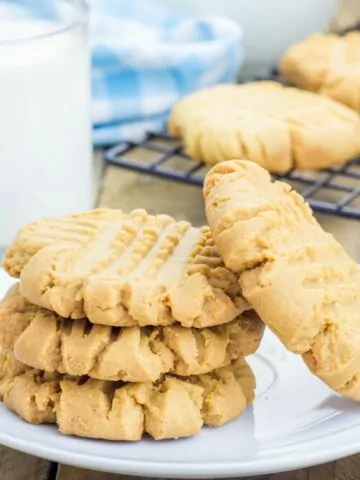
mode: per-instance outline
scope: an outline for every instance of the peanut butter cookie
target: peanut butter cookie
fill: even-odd
[[[245,296],[265,322],[289,350],[302,355],[310,370],[335,390],[356,400],[360,399],[360,270],[332,235],[325,232],[314,218],[311,210],[304,200],[285,183],[272,181],[268,172],[252,162],[240,161],[230,161],[218,165],[211,170],[206,179],[204,191],[207,215],[215,240],[227,266],[237,274]]]
[[[216,327],[200,329],[190,329],[177,325],[165,327],[126,327],[122,328],[94,325],[84,319],[74,321],[61,318],[52,312],[30,304],[14,289],[0,304],[0,347],[6,350],[13,350],[16,358],[30,367],[44,371],[64,373],[74,376],[87,376],[101,380],[135,382],[155,382],[164,374],[169,372],[181,376],[187,376],[207,373],[217,368],[228,365],[234,360],[255,353],[260,343],[263,331],[263,324],[253,310],[247,312],[232,322]]]
[[[324,168],[347,161],[360,153],[360,119],[357,114],[346,107],[330,99],[294,88],[285,87],[275,82],[255,82],[242,85],[221,85],[194,93],[182,100],[173,108],[168,127],[171,134],[181,139],[188,154],[193,158],[212,164],[236,158],[252,160],[272,172],[285,172],[293,168],[304,169]]]
[[[57,424],[63,434],[97,439],[137,441],[146,433],[158,440],[163,439],[186,437],[198,434],[203,425],[220,426],[243,414],[247,404],[253,401],[255,381],[250,368],[242,358],[230,366],[219,369],[210,374],[191,377],[184,379],[166,375],[158,383],[126,383],[106,382],[85,377],[75,378],[28,369],[20,373],[0,376],[0,397],[8,408],[30,423],[39,424],[44,423]]]
[[[209,227],[194,228],[187,222],[177,222],[167,215],[152,216],[139,209],[127,215],[119,210],[96,210],[85,213],[56,219],[42,220],[23,228],[6,254],[4,267],[12,276],[20,276],[21,292],[24,297],[34,304],[55,312],[65,318],[77,319],[86,317],[93,323],[114,326],[164,326],[179,323],[183,326],[200,328],[223,324],[233,320],[250,307],[242,296],[240,288],[233,273],[226,268],[213,241]]]
[[[292,45],[281,60],[280,69],[281,74],[295,85],[301,88],[326,96],[344,104],[360,114],[360,32],[352,32],[342,36],[327,34],[315,34],[310,36],[303,41]]]

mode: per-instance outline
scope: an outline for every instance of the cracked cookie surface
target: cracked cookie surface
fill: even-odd
[[[343,36],[328,34],[314,34],[302,41],[291,46],[282,58],[280,65],[280,73],[298,87],[326,96],[344,104],[354,110],[360,113],[360,32],[351,32]]]
[[[127,214],[117,210],[103,210],[99,209],[72,216],[38,221],[21,229],[13,244],[7,252],[4,262],[5,269],[13,276],[20,276],[21,292],[31,303],[55,312],[63,317],[77,319],[86,317],[93,323],[114,326],[161,326],[179,323],[185,327],[201,328],[230,322],[250,307],[243,297],[235,276],[225,266],[213,241],[208,227],[194,228],[187,222],[177,222],[165,215],[152,216],[139,209]]]
[[[221,85],[194,93],[179,102],[173,109],[168,126],[170,133],[182,141],[188,154],[192,157],[210,164],[233,159],[250,159],[272,172],[285,172],[293,168],[305,169],[322,168],[349,160],[360,152],[360,119],[354,112],[332,100],[318,95],[293,88],[284,87],[277,82],[255,82],[242,85]]]
[[[252,162],[240,161],[231,161],[215,166],[207,176],[204,189],[207,217],[217,244],[227,266],[237,273],[244,295],[265,322],[289,350],[302,355],[310,370],[335,390],[356,400],[360,400],[360,270],[332,235],[326,233],[316,221],[309,206],[290,186],[281,182],[272,182],[269,173]]]
[[[103,380],[135,382],[154,382],[164,374],[170,372],[180,376],[199,375],[229,364],[234,360],[254,353],[259,346],[263,332],[263,324],[253,310],[247,312],[234,321],[221,326],[201,329],[190,329],[177,325],[165,327],[126,327],[122,328],[94,325],[84,319],[74,321],[61,318],[54,313],[33,305],[26,301],[16,289],[12,290],[0,304],[0,347],[14,351],[16,359],[33,368],[50,372],[65,373],[74,376],[88,376],[92,378]]]
[[[167,375],[158,383],[120,383],[95,380],[87,377],[73,378],[57,374],[51,374],[31,369],[15,374],[14,372],[0,375],[0,397],[8,408],[30,423],[40,424],[44,423],[57,424],[63,434],[111,440],[138,441],[146,433],[158,440],[163,439],[186,437],[198,434],[203,425],[220,426],[243,414],[247,404],[253,401],[255,381],[251,368],[241,359],[236,361],[230,366],[216,370],[210,374],[191,377],[184,379]]]

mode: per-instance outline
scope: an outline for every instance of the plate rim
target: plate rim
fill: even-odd
[[[236,477],[241,478],[251,476],[265,475],[301,469],[334,461],[360,452],[360,426],[346,432],[355,439],[359,438],[350,444],[345,442],[341,445],[333,443],[333,444],[321,449],[321,439],[306,443],[304,448],[287,451],[280,448],[280,453],[273,457],[261,458],[247,463],[238,461],[216,462],[209,464],[203,463],[155,462],[106,457],[99,455],[73,452],[62,448],[55,448],[41,441],[41,437],[35,435],[32,442],[28,444],[28,441],[0,431],[0,444],[13,449],[57,463],[108,473],[112,473],[125,475],[166,478],[225,478]],[[2,404],[1,408],[6,410],[6,414],[18,418]],[[320,446],[320,452],[314,447]]]

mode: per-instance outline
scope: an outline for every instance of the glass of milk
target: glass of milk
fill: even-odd
[[[90,60],[87,30],[88,22],[88,11],[85,3],[81,0],[0,0],[0,249],[8,245],[20,227],[42,217],[65,215],[88,209],[92,204],[92,160],[90,106]]]

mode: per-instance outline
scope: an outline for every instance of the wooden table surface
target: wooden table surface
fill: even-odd
[[[101,178],[98,198],[97,202],[99,206],[129,210],[135,208],[144,207],[151,213],[167,213],[178,219],[186,219],[199,226],[205,222],[204,210],[201,191],[198,187],[186,186],[137,174],[112,167],[108,167]],[[90,471],[56,464],[20,453],[10,449],[0,446],[0,480],[127,480],[134,477],[121,476]],[[360,454],[328,464],[286,473],[264,476],[260,478],[263,480],[360,480]],[[347,251],[356,261],[360,262],[360,227],[358,222],[323,215],[318,215],[319,220],[326,230],[333,233],[343,245]],[[341,29],[356,22],[360,17],[360,0],[341,0],[339,12],[332,24],[333,29]],[[100,154],[97,153],[96,172],[101,172]]]

